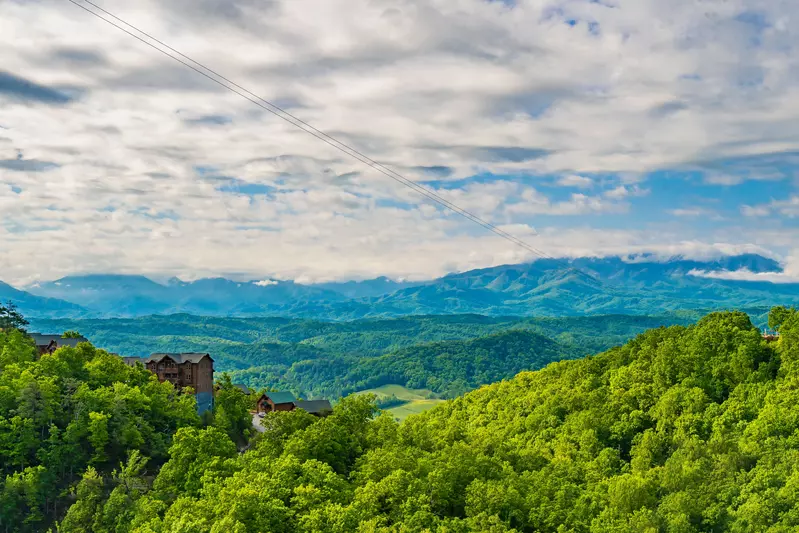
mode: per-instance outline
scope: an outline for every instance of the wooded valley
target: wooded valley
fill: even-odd
[[[36,320],[31,326],[37,330],[52,331],[78,330],[97,346],[125,356],[145,356],[155,352],[207,352],[214,355],[216,370],[229,371],[235,381],[257,388],[270,387],[291,391],[300,396],[339,396],[388,384],[430,389],[442,397],[454,397],[478,386],[509,378],[521,371],[541,368],[550,362],[580,357],[619,345],[647,329],[667,325],[692,323],[701,316],[694,313],[677,313],[651,317],[619,315],[587,317],[539,318],[499,318],[476,315],[430,316],[344,322],[274,318],[227,318],[178,315],[106,320]]]

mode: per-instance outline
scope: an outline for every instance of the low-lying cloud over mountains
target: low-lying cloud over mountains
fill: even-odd
[[[579,315],[603,313],[650,314],[674,310],[754,307],[780,304],[799,305],[799,283],[771,283],[772,278],[784,281],[787,275],[778,261],[758,255],[749,254],[704,261],[675,258],[667,261],[659,261],[651,256],[542,260],[533,263],[501,266],[452,274],[430,281],[404,282],[381,278],[357,282],[338,282],[305,285],[293,281],[247,282],[218,278],[186,282],[174,279],[162,284],[141,276],[104,275],[74,276],[26,287],[26,292],[0,286],[0,298],[17,302],[26,314],[39,317],[118,317],[181,313],[224,316],[275,315],[341,320],[346,319],[423,314],[475,313],[493,315]]]

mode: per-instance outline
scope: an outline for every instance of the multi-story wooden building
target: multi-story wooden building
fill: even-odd
[[[144,359],[129,357],[124,358],[125,362],[132,365],[140,361],[145,367],[156,375],[160,381],[168,381],[179,389],[190,387],[194,390],[199,413],[212,408],[213,404],[214,380],[214,362],[209,353],[155,353]]]

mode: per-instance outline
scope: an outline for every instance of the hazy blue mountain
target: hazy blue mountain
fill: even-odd
[[[87,316],[89,311],[73,303],[53,298],[48,298],[36,296],[27,292],[18,290],[7,284],[0,282],[0,303],[11,302],[18,306],[19,310],[26,316],[49,317],[70,317]]]
[[[496,316],[575,316],[595,314],[655,314],[668,311],[799,304],[799,285],[723,280],[693,275],[696,271],[747,270],[754,272],[781,272],[779,262],[758,255],[748,254],[703,261],[675,257],[665,261],[646,256],[631,257],[583,258],[572,260],[541,260],[526,264],[506,265],[451,274],[435,280],[413,283],[393,281],[384,277],[365,281],[303,285],[288,281],[259,281],[241,282],[220,278],[186,282],[174,279],[162,284],[141,276],[100,275],[94,276],[73,276],[27,288],[35,296],[54,298],[84,307],[87,313],[102,317],[181,313],[217,316],[281,316],[343,320],[376,317],[473,313]]]
[[[318,284],[314,286],[335,292],[351,299],[376,297],[391,293],[401,289],[417,286],[425,284],[425,282],[407,282],[395,281],[385,277],[379,277],[374,279],[361,281],[333,282]]]
[[[171,312],[185,312],[197,314],[224,315],[237,315],[260,314],[271,312],[273,308],[291,302],[298,304],[303,302],[324,300],[334,302],[347,299],[335,292],[312,286],[297,284],[292,281],[268,282],[237,282],[219,278],[203,279],[181,285],[168,292],[172,297],[172,305]]]
[[[276,308],[290,302],[297,305],[307,301],[318,301],[337,302],[347,298],[336,292],[318,287],[297,284],[291,281],[267,281],[239,282],[221,278],[201,279],[189,283],[175,278],[162,285],[143,276],[113,275],[87,275],[66,277],[52,282],[40,283],[26,288],[31,294],[62,299],[107,316],[139,316],[151,314],[191,313],[209,315],[239,315],[271,313]]]
[[[38,283],[25,289],[35,295],[61,299],[84,307],[102,314],[111,314],[117,316],[160,313],[169,307],[163,286],[143,276],[115,275],[84,275],[66,277],[50,282]]]

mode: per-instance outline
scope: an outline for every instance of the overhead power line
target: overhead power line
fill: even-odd
[[[135,26],[89,0],[66,0],[76,6],[120,30],[166,56],[178,62],[210,80],[342,152],[369,166],[388,177],[410,188],[430,200],[462,216],[539,257],[555,261],[601,285],[601,281],[594,276],[563,261],[555,258],[493,224],[445,199],[434,191],[414,182],[392,169],[378,162],[293,115],[275,104],[261,97]],[[84,3],[89,5],[104,14],[114,19],[110,20],[88,7]],[[113,21],[115,20],[139,34],[134,33]]]
[[[438,195],[433,191],[406,178],[392,169],[372,159],[346,144],[305,122],[278,106],[266,100],[220,74],[198,62],[160,40],[134,26],[89,0],[83,1],[162,46],[180,57],[173,55],[89,9],[76,0],[67,0],[72,3],[121,30],[158,51],[240,96],[309,134],[375,169],[394,180],[414,190],[420,194],[452,211],[517,244],[540,256],[542,252],[536,250],[522,240]]]

